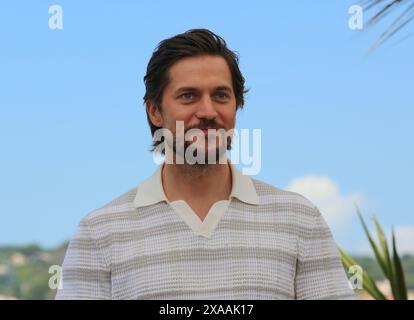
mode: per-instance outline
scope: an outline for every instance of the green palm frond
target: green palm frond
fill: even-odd
[[[393,252],[393,256],[395,275],[395,279],[396,283],[395,283],[397,290],[397,294],[396,299],[403,300],[407,300],[407,290],[405,281],[404,272],[402,267],[401,260],[398,254],[396,247],[396,243],[394,230],[392,230],[392,238]]]
[[[379,289],[375,283],[375,281],[371,278],[367,272],[363,272],[362,279],[363,288],[375,299],[378,300],[386,300],[386,298],[382,292]],[[339,247],[340,256],[341,254],[342,261],[346,269],[349,270],[352,266],[359,265],[356,261],[349,256],[340,248]]]
[[[355,205],[358,216],[366,236],[374,253],[375,258],[379,265],[384,275],[390,284],[392,295],[395,300],[407,300],[407,290],[405,280],[404,272],[400,258],[397,249],[394,230],[392,230],[392,258],[391,256],[385,234],[380,224],[374,215],[373,220],[376,229],[379,245],[374,240],[370,233],[363,217],[357,205]],[[370,275],[364,271],[362,276],[363,286],[367,293],[377,300],[384,300],[387,298],[379,289]],[[348,269],[352,266],[359,264],[342,250],[340,247],[339,251],[345,268]]]

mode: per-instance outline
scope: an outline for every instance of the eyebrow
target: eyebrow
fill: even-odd
[[[174,94],[178,94],[184,92],[192,92],[197,91],[199,90],[195,87],[187,86],[185,87],[181,87],[177,89],[174,93]],[[233,90],[229,87],[225,85],[221,85],[223,86],[219,86],[215,88],[214,87],[214,91],[226,91],[231,93],[232,91]]]

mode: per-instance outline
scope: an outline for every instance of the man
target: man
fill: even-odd
[[[347,299],[353,297],[332,236],[320,212],[310,201],[298,194],[282,190],[242,174],[226,158],[226,150],[231,149],[231,134],[222,135],[210,129],[220,129],[228,133],[235,127],[236,111],[244,105],[244,79],[239,69],[237,56],[229,50],[222,38],[205,29],[195,29],[162,41],[152,55],[144,78],[146,89],[144,100],[156,151],[161,146],[166,160],[150,178],[103,207],[91,213],[82,220],[75,235],[69,245],[64,262],[62,288],[58,292],[56,299]],[[178,124],[183,124],[185,134],[199,128],[201,133],[189,136],[179,134]],[[160,131],[172,133],[158,139]],[[195,156],[198,161],[190,161],[190,155]]]

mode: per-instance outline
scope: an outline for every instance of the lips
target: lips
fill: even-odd
[[[205,131],[207,132],[209,129],[213,130],[217,130],[219,129],[212,127],[208,127],[210,128],[203,128],[200,130]]]

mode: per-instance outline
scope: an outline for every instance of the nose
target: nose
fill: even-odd
[[[196,114],[195,114],[197,118],[202,119],[212,120],[216,118],[218,114],[216,110],[213,102],[209,96],[205,96],[207,97],[203,97],[199,102],[199,105]]]

